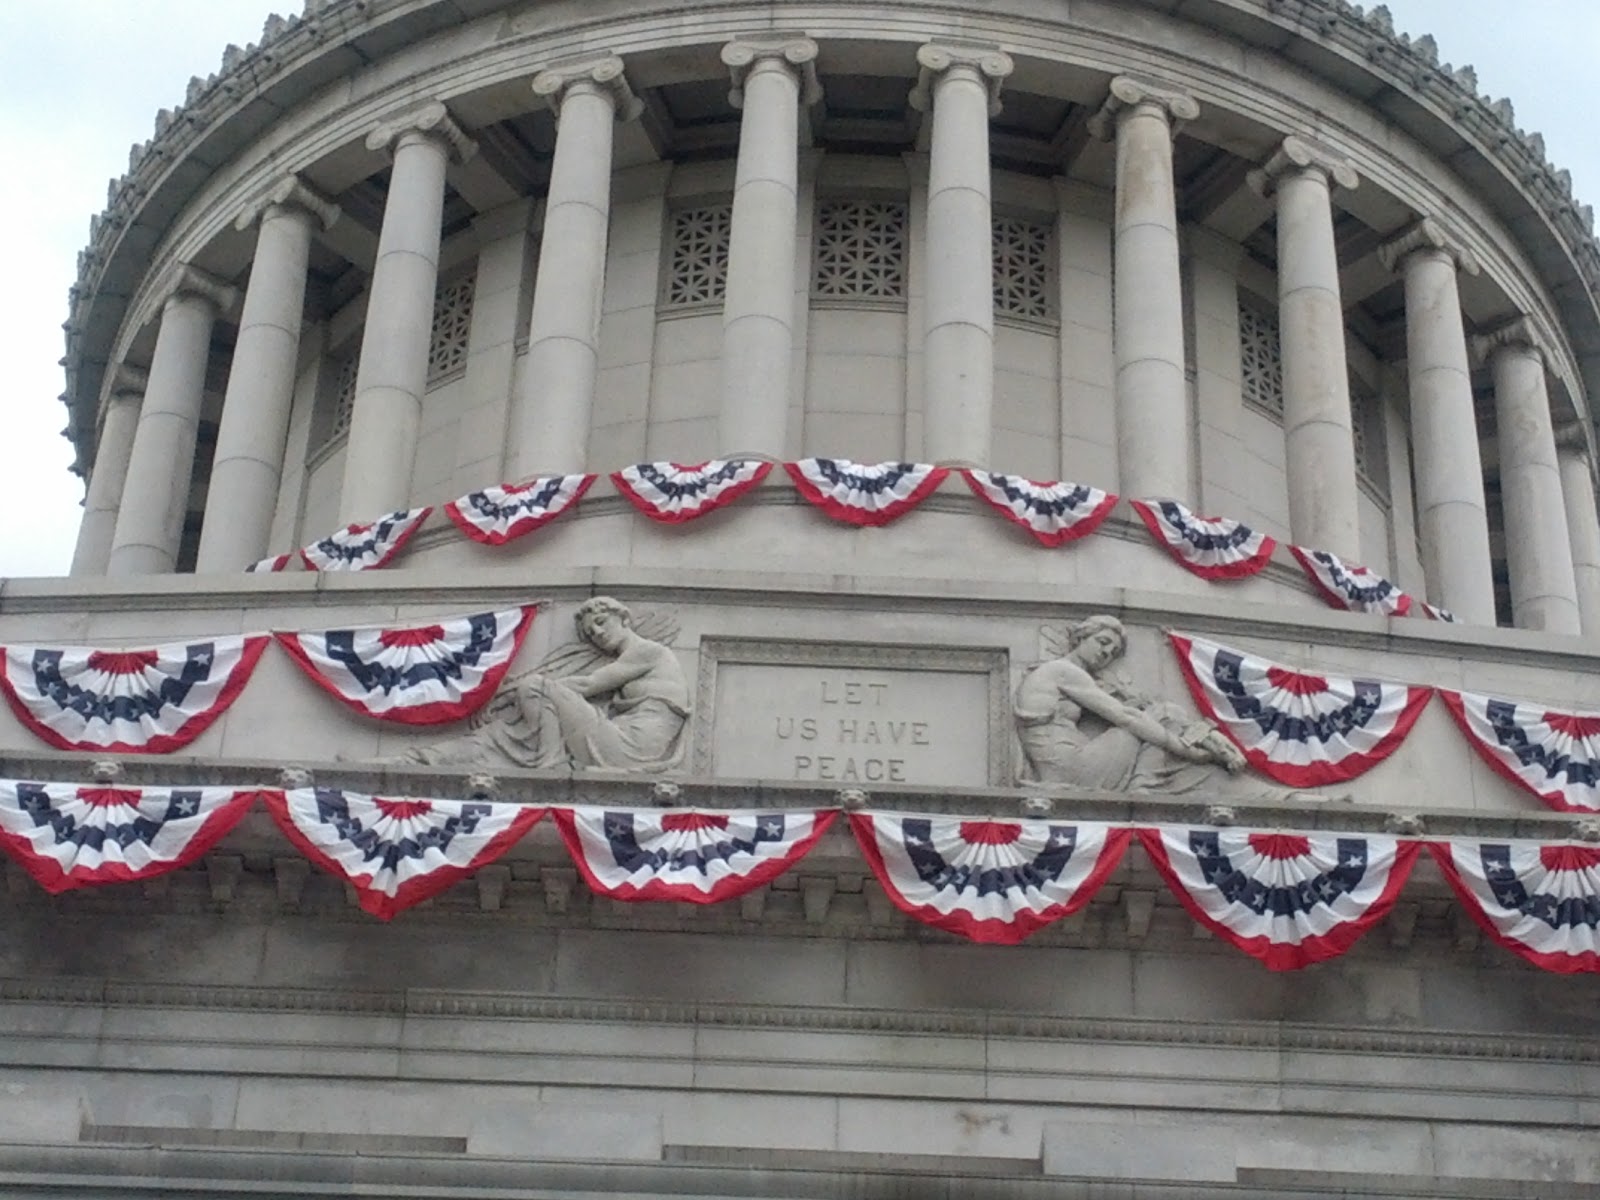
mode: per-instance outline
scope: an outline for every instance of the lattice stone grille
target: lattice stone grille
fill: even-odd
[[[347,435],[350,427],[356,387],[360,345],[354,347],[339,361],[332,386],[333,396],[333,415],[328,440],[333,440]]]
[[[1269,314],[1241,303],[1238,312],[1240,338],[1242,395],[1246,402],[1270,414],[1281,421],[1283,416],[1283,375],[1279,323],[1275,314]]]
[[[672,217],[670,251],[665,306],[674,307],[720,304],[725,296],[731,229],[731,201],[677,210]]]
[[[1029,319],[1048,319],[1052,314],[1049,283],[1050,224],[1020,218],[996,217],[992,223],[992,251],[995,316]]]
[[[908,241],[907,208],[903,203],[841,199],[824,200],[817,209],[813,295],[823,299],[886,300],[905,300]]]
[[[1352,424],[1352,439],[1357,475],[1376,486],[1380,485],[1385,473],[1379,458],[1381,451],[1381,442],[1376,435],[1377,423],[1380,418],[1377,396],[1352,377],[1349,384]]]
[[[475,289],[475,276],[467,275],[452,283],[440,287],[436,292],[428,356],[428,381],[433,381],[465,364],[468,352],[468,341]]]

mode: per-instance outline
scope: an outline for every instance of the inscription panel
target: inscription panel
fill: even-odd
[[[828,783],[869,788],[874,785],[985,786],[1007,778],[1003,729],[994,716],[1005,712],[1006,663],[1003,651],[720,641],[702,644],[697,768],[711,776]]]

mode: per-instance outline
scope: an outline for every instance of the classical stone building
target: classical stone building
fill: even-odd
[[[162,113],[94,223],[69,310],[66,402],[88,499],[71,578],[5,582],[0,643],[126,649],[246,632],[402,624],[539,602],[499,714],[469,737],[360,717],[319,692],[275,646],[222,717],[175,754],[107,755],[56,749],[0,712],[6,779],[277,787],[284,767],[360,792],[561,804],[871,811],[1495,840],[1594,836],[1489,768],[1436,701],[1390,758],[1342,786],[1292,794],[1118,712],[1193,711],[1164,629],[1181,629],[1300,669],[1518,697],[1558,711],[1600,710],[1600,551],[1590,399],[1600,388],[1600,264],[1589,213],[1510,110],[1387,18],[1342,0],[877,0],[309,0]],[[255,810],[203,859],[158,879],[47,895],[13,864],[0,923],[0,1191],[9,1196],[823,1197],[1582,1196],[1600,1186],[1595,976],[1541,971],[1486,937],[1424,855],[1386,920],[1331,962],[1274,973],[1192,920],[1136,846],[1085,908],[1017,945],[976,945],[900,913],[839,820],[800,864],[745,898],[707,907],[593,897],[547,819],[493,866],[387,924],[368,916]],[[635,462],[813,457],[952,464],[1178,502],[1369,568],[1456,623],[1331,609],[1285,552],[1252,577],[1220,582],[1181,570],[1122,502],[1093,535],[1050,549],[999,518],[952,475],[914,511],[881,528],[834,522],[775,472],[736,503],[691,523],[647,521],[605,476]],[[590,472],[600,481],[559,521],[501,547],[469,541],[436,511],[390,566],[358,573],[243,571],[345,526],[526,478]],[[530,710],[526,673],[571,655],[579,603],[599,593],[626,603],[635,633],[598,610],[583,632],[603,655],[654,654],[656,717],[579,755],[559,695]],[[1062,691],[1074,708],[1029,707],[1036,666],[1111,625],[1124,628]],[[1140,762],[1082,764],[1082,707],[1134,732]]]

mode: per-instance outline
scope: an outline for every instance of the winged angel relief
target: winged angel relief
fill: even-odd
[[[636,619],[628,607],[613,598],[601,596],[588,599],[573,614],[580,640],[557,649],[531,671],[509,679],[485,708],[473,718],[468,734],[408,751],[401,760],[431,765],[542,768],[572,766],[646,772],[672,766],[681,753],[685,725],[691,710],[688,682],[671,646],[679,629],[667,614],[652,613]]]

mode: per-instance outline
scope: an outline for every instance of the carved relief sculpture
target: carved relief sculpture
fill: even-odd
[[[406,752],[402,760],[430,765],[507,766],[527,768],[588,767],[645,772],[662,770],[678,760],[691,705],[687,680],[670,644],[677,632],[672,621],[657,614],[641,620],[637,628],[629,608],[611,597],[588,598],[573,614],[580,640],[554,652],[531,672],[510,679],[474,721],[471,733]]]
[[[1015,691],[1013,710],[1023,754],[1022,781],[1065,785],[1086,790],[1173,793],[1207,792],[1238,799],[1250,796],[1282,798],[1286,793],[1242,774],[1246,759],[1218,728],[1187,713],[1180,705],[1146,695],[1112,669],[1127,647],[1122,623],[1109,615],[1094,615],[1068,628],[1064,635],[1048,626],[1043,632],[1047,646],[1058,655],[1028,670]]]

